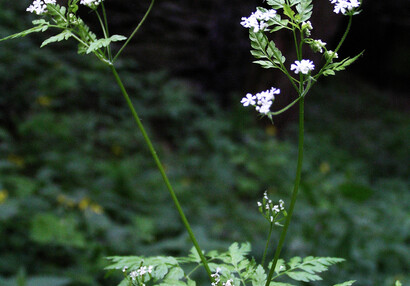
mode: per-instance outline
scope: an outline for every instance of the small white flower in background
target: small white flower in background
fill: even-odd
[[[85,5],[91,8],[98,6],[103,0],[81,0],[80,3],[80,4]]]
[[[139,276],[137,271],[132,271],[129,275],[132,280],[135,281],[138,276]]]
[[[262,203],[258,201],[257,203],[258,207],[261,207],[262,205]]]
[[[224,284],[223,282],[223,286],[234,286],[233,281],[234,280],[231,279],[227,280]]]
[[[38,15],[41,15],[47,12],[47,4],[56,4],[56,0],[34,0],[32,3],[32,4],[25,10],[31,13],[34,13]]]
[[[241,20],[241,25],[246,28],[252,28],[255,33],[259,31],[263,31],[264,30],[269,26],[267,22],[268,21],[274,18],[276,14],[276,10],[272,9],[268,10],[264,9],[262,10],[258,10],[254,12],[248,17],[242,17]]]
[[[211,283],[211,286],[218,286],[218,285],[220,281],[220,276],[219,274],[221,270],[218,266],[218,269],[217,267],[215,273],[210,276],[213,278],[214,278],[214,282]]]
[[[124,266],[122,270],[122,272],[126,272],[128,268],[128,266]]]
[[[297,75],[300,71],[303,74],[307,74],[314,69],[315,66],[314,65],[312,61],[303,59],[304,60],[299,61],[295,61],[295,63],[291,65],[291,70],[295,70],[294,71]]]
[[[330,0],[331,3],[335,5],[334,8],[334,13],[339,14],[339,13],[346,14],[346,12],[359,7],[361,3],[357,0]]]
[[[275,95],[280,93],[280,89],[277,89],[273,87],[271,89],[264,91],[261,92],[254,95],[253,95],[249,93],[243,98],[242,98],[241,102],[245,107],[250,105],[255,106],[255,109],[259,112],[263,114],[266,114],[270,112],[270,108],[272,104],[275,97]]]

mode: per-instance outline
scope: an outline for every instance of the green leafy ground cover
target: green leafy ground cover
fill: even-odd
[[[105,257],[115,255],[187,255],[190,244],[161,180],[109,74],[96,61],[80,59],[60,46],[55,50],[39,51],[36,40],[25,39],[18,42],[6,42],[0,46],[0,208],[0,285],[116,285],[118,277],[104,278]],[[295,256],[335,256],[344,258],[348,261],[335,267],[327,281],[334,283],[354,278],[358,285],[392,285],[395,279],[400,279],[405,286],[409,279],[409,174],[408,165],[409,119],[400,109],[400,104],[390,103],[388,92],[379,91],[361,82],[341,78],[338,83],[318,86],[307,100],[306,155],[300,199],[284,254],[285,259]],[[292,127],[279,139],[274,128],[264,128],[263,123],[239,105],[240,94],[234,99],[230,110],[222,110],[216,103],[215,96],[198,91],[187,83],[175,80],[165,73],[136,74],[135,64],[123,62],[122,73],[144,121],[149,126],[168,173],[204,249],[226,251],[233,241],[253,243],[252,255],[262,255],[267,229],[266,222],[258,213],[256,203],[267,189],[272,199],[287,199],[294,175],[296,148]],[[0,32],[7,35],[16,24],[16,16],[0,8],[1,19]]]

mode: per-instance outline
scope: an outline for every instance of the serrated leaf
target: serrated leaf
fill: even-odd
[[[40,47],[41,48],[47,45],[48,44],[55,42],[59,42],[65,40],[66,40],[72,36],[74,35],[68,30],[64,30],[64,31],[57,35],[53,36],[49,38],[44,41],[43,42]]]
[[[258,265],[258,266],[254,272],[254,274],[252,278],[252,285],[255,286],[261,286],[265,285],[267,276],[265,272],[265,271],[261,265]]]
[[[313,5],[312,4],[312,0],[301,0],[299,4],[295,6],[298,13],[297,15],[297,19],[301,22],[303,22],[309,20],[312,14]]]
[[[295,12],[293,11],[289,5],[285,4],[283,6],[284,14],[290,18],[290,19],[294,19]]]
[[[238,243],[234,242],[229,248],[229,254],[231,259],[231,263],[235,266],[239,266],[237,265],[245,258],[245,254],[246,255],[250,252],[251,248],[249,243],[242,243],[240,247],[239,247]]]
[[[165,264],[161,264],[163,265],[160,265],[156,268],[155,269],[152,274],[152,276],[158,279],[162,279],[168,272],[168,268]]]
[[[352,281],[347,281],[343,283],[333,285],[336,286],[350,286],[357,281],[353,280],[350,280]],[[398,286],[397,283],[396,286]]]
[[[13,39],[26,36],[32,33],[41,32],[47,31],[49,22],[45,22],[48,24],[40,24],[40,25],[26,30],[12,35],[8,36],[4,38],[0,39],[0,42],[3,41],[10,39]]]
[[[325,72],[324,70],[323,74],[327,73],[326,75],[334,75],[334,72],[337,71],[341,71],[346,69],[346,67],[347,67],[356,61],[364,52],[363,50],[361,53],[352,58],[349,57],[339,62],[332,63],[327,66]],[[330,72],[328,72],[328,70],[332,70],[333,72],[333,74]]]
[[[140,266],[143,261],[143,258],[138,256],[114,256],[106,258],[109,260],[113,263],[104,268],[105,270],[114,269],[118,270],[123,268],[126,267],[129,269],[136,268]]]
[[[291,268],[294,268],[298,266],[302,260],[300,257],[294,257],[290,259],[289,263],[288,263]]]
[[[173,267],[166,276],[166,280],[178,280],[184,277],[184,271],[179,267]]]
[[[316,281],[321,280],[323,279],[319,276],[318,275],[300,271],[292,271],[294,272],[289,272],[285,274],[294,280],[306,282],[312,281]]]
[[[93,42],[91,42],[86,52],[88,54],[97,50],[103,47],[106,47],[110,45],[112,43],[110,42],[122,41],[126,39],[126,37],[125,36],[117,35],[110,36],[112,37],[97,40]]]
[[[269,69],[269,68],[273,68],[277,67],[270,62],[271,61],[263,60],[256,60],[258,61],[254,61],[252,62],[260,65],[264,68]]]

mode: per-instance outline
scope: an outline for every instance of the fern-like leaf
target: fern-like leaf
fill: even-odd
[[[68,30],[64,30],[64,31],[57,35],[51,37],[47,39],[42,43],[41,47],[43,47],[51,43],[55,42],[59,42],[65,40],[66,40],[72,36],[74,35]]]
[[[112,37],[97,40],[93,42],[91,42],[86,52],[88,54],[97,50],[103,47],[107,47],[108,46],[113,42],[126,40],[126,37],[121,35],[113,35]]]
[[[298,11],[297,19],[301,22],[307,21],[311,17],[312,13],[313,6],[312,4],[312,0],[301,0],[300,2],[296,7],[297,13]]]

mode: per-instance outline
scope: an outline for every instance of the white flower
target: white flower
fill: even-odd
[[[262,205],[262,203],[258,201],[257,203],[258,207],[261,207]]]
[[[346,14],[346,12],[359,7],[361,3],[360,2],[359,0],[330,0],[331,3],[334,4],[334,13],[339,14],[339,13]]]
[[[291,70],[295,70],[294,71],[297,75],[300,71],[303,74],[307,74],[314,69],[315,66],[314,65],[312,61],[303,59],[304,60],[299,61],[295,61],[295,63],[291,65]]]
[[[280,93],[280,89],[277,89],[273,87],[270,89],[253,95],[249,93],[243,98],[242,98],[241,102],[244,106],[248,106],[250,105],[255,106],[255,109],[259,112],[263,114],[266,114],[270,112],[270,108],[272,104],[275,97],[275,95]]]
[[[137,271],[132,271],[129,275],[132,280],[135,281],[137,277],[138,276],[139,276]]]
[[[81,0],[80,3],[80,4],[85,5],[91,8],[93,8],[99,5],[103,0]]]
[[[234,280],[231,279],[227,280],[224,284],[223,282],[223,286],[234,286],[233,281]]]
[[[275,17],[276,13],[276,10],[272,9],[268,10],[264,9],[259,9],[254,12],[248,17],[242,17],[241,20],[241,25],[246,28],[252,28],[255,33],[265,30],[269,26],[267,22]]]
[[[256,102],[255,101],[256,97],[253,95],[249,93],[241,100],[241,102],[245,107],[251,105],[255,105]]]

